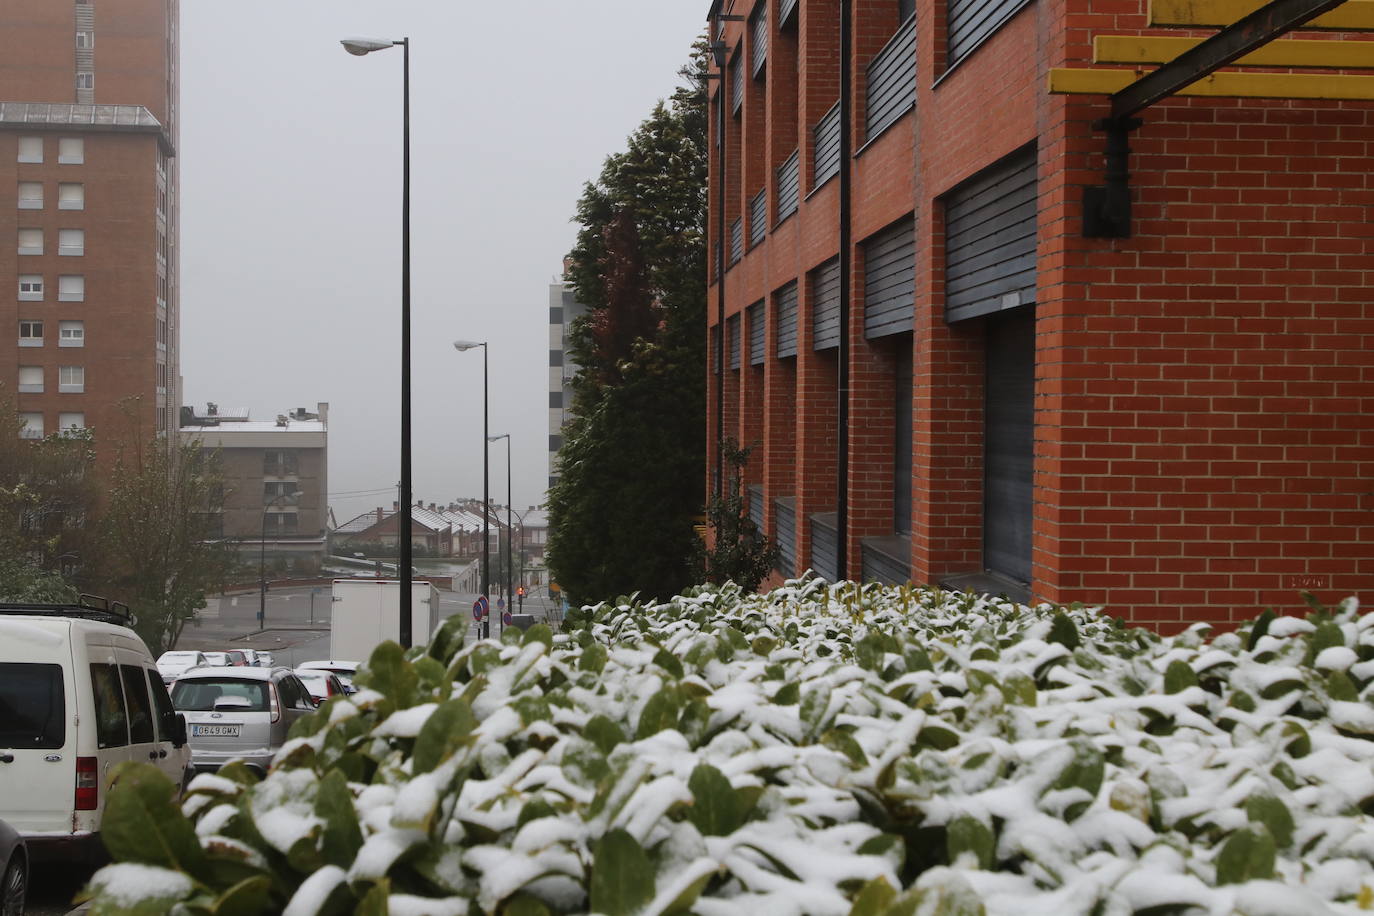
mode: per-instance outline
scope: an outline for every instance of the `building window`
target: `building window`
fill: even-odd
[[[294,506],[299,505],[300,492],[298,485],[293,481],[264,482],[264,505]]]
[[[84,321],[67,320],[59,322],[59,347],[84,347]]]
[[[39,412],[24,412],[19,415],[24,424],[20,431],[21,438],[28,439],[43,439],[44,431],[43,414]]]
[[[44,376],[42,366],[20,366],[18,370],[18,389],[20,393],[42,393],[44,389]]]
[[[80,183],[59,183],[58,190],[58,210],[84,210],[84,185]]]
[[[288,534],[295,534],[298,529],[298,518],[296,512],[266,512],[264,516],[264,529],[267,533]]]
[[[63,256],[79,256],[84,254],[84,229],[59,229],[59,244],[58,255]]]
[[[38,320],[21,320],[19,324],[19,333],[18,346],[23,347],[43,347],[43,322]]]
[[[84,275],[59,275],[58,301],[64,302],[84,301]]]
[[[17,209],[26,210],[38,210],[43,208],[43,186],[41,182],[34,182],[27,181],[18,183]]]
[[[85,71],[76,73],[76,88],[79,90],[92,90],[94,87],[94,76],[93,72]]]
[[[17,251],[19,255],[43,255],[43,230],[39,228],[19,228],[18,233],[18,246]]]
[[[84,393],[84,366],[60,366],[59,371],[59,393]]]
[[[78,30],[75,36],[77,49],[92,49],[94,46],[94,35],[93,31],[87,30]]]
[[[263,473],[264,477],[293,477],[298,475],[298,456],[295,450],[283,449],[264,450],[264,464]]]
[[[18,141],[18,153],[17,162],[22,163],[43,163],[43,142],[41,137],[20,137]]]
[[[18,301],[42,301],[44,295],[43,284],[43,279],[41,275],[20,275],[18,279]]]
[[[59,164],[84,164],[84,138],[59,138],[58,160]]]
[[[65,431],[82,430],[86,428],[85,418],[83,412],[63,412],[59,414],[59,420],[58,427],[60,431]]]

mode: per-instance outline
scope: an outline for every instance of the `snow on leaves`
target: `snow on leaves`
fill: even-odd
[[[1026,607],[959,594],[805,580],[762,596],[704,588],[662,605],[608,604],[588,610],[586,627],[558,637],[543,627],[464,647],[460,621],[445,625],[429,648],[380,647],[358,679],[364,690],[332,702],[299,724],[264,780],[238,765],[196,780],[178,808],[173,787],[148,767],[126,770],[111,796],[106,825],[117,863],[92,882],[95,913],[332,913],[671,914],[904,914],[1355,913],[1374,906],[1374,617],[1358,615],[1355,601],[1301,619],[1268,615],[1237,632],[1211,637],[1202,625],[1170,639],[1126,628],[1092,611]],[[126,876],[132,865],[166,873],[142,898]]]

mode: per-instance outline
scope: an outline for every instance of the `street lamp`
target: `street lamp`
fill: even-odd
[[[487,436],[488,444],[505,438],[507,446],[507,534],[506,567],[506,599],[509,607],[514,605],[514,594],[512,584],[513,550],[513,542],[514,530],[511,523],[511,440],[510,433],[493,436]],[[502,618],[501,632],[504,628],[504,618]]]
[[[268,500],[264,505],[262,516],[262,528],[260,542],[260,608],[258,618],[260,631],[265,629],[265,599],[267,588],[265,573],[265,545],[268,514],[269,509],[285,500],[298,499],[303,493],[299,490],[280,493]]]
[[[400,543],[399,643],[404,648],[410,648],[412,641],[412,553],[410,505],[412,501],[411,450],[410,325],[410,161],[409,38],[392,41],[361,38],[342,39],[341,44],[351,54],[359,56],[400,45],[403,49],[403,124],[401,302],[401,402],[400,429],[401,465],[400,500],[405,509],[400,515],[398,535]]]
[[[483,468],[483,547],[482,574],[482,596],[489,600],[490,581],[489,500],[489,458],[487,446],[484,441]],[[483,351],[483,430],[484,440],[488,438],[488,374],[487,367],[488,347],[487,342],[479,342],[459,340],[452,343],[456,350],[463,352],[480,347]],[[483,639],[490,636],[490,609],[483,624]]]

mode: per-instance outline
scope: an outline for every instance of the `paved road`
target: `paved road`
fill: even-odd
[[[328,588],[295,587],[269,590],[265,603],[267,629],[259,630],[257,620],[261,596],[257,592],[221,596],[210,599],[195,621],[184,628],[177,649],[219,650],[245,647],[273,652],[275,662],[292,667],[305,661],[329,659],[330,592]],[[30,916],[61,916],[71,910],[71,900],[89,878],[92,871],[64,865],[37,869],[31,878],[30,904],[25,911]],[[469,620],[476,595],[441,591],[437,622],[460,613]],[[556,615],[555,605],[545,596],[529,596],[524,603],[524,611],[542,620]],[[475,626],[468,627],[468,639],[476,638]]]

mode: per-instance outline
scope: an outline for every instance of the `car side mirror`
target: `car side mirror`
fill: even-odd
[[[184,715],[180,713],[174,713],[164,718],[163,729],[164,734],[168,734],[172,743],[175,748],[180,748],[185,746],[187,742],[187,723]]]

